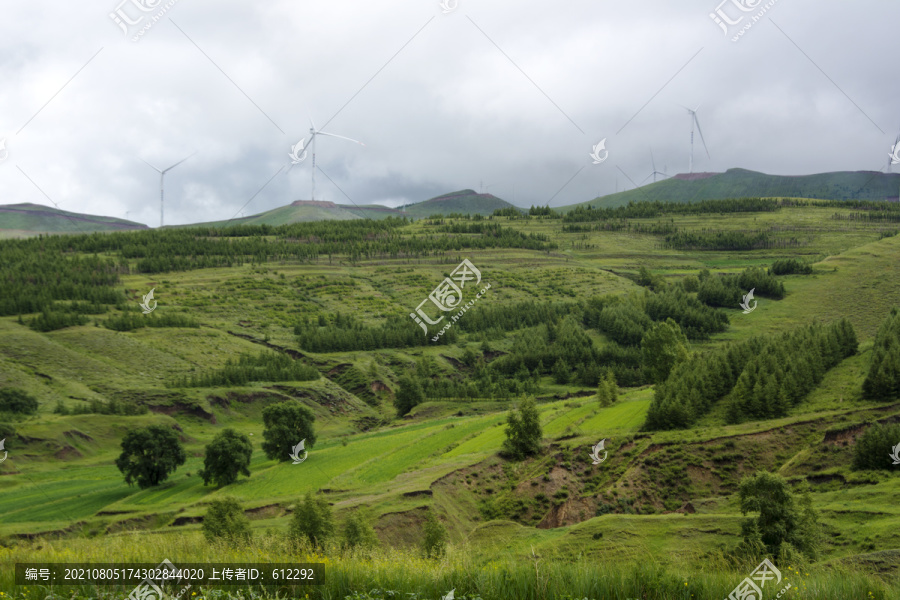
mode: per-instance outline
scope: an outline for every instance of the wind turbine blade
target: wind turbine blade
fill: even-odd
[[[162,171],[153,165],[146,161],[142,159],[140,159],[140,160],[155,170],[160,173],[164,172]]]
[[[698,130],[698,132],[707,154],[709,158],[711,158],[708,151],[700,126],[699,121],[697,118],[696,113],[694,113],[693,118]]]
[[[650,177],[652,177],[656,174],[655,170],[654,173],[652,173],[645,178],[641,183],[643,186],[643,183],[647,181]]]
[[[343,136],[338,135],[320,131],[315,132],[320,135],[324,135],[338,138],[353,142],[364,146],[365,144],[357,140]]]
[[[197,153],[198,152],[195,152],[181,160],[166,169],[162,171],[163,173],[168,171],[172,169],[181,164],[191,157]]]
[[[650,149],[651,157],[651,162],[654,174],[656,172],[655,161],[652,150],[652,146]]]

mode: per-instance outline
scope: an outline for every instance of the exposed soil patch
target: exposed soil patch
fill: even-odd
[[[429,497],[433,495],[432,490],[428,489],[424,490],[419,490],[407,492],[401,494],[405,497],[412,497],[427,496]]]
[[[149,406],[150,411],[159,414],[163,414],[170,416],[177,414],[183,414],[197,417],[207,421],[211,424],[218,424],[214,414],[208,412],[198,405],[190,405],[179,403],[175,403],[171,405],[153,405]]]
[[[410,547],[420,545],[422,537],[422,528],[426,518],[427,510],[426,506],[406,511],[381,515],[373,527],[381,543],[385,545]]]
[[[54,453],[54,457],[61,460],[66,460],[70,459],[81,458],[82,454],[78,450],[71,446],[65,444],[61,449]]]
[[[70,430],[63,432],[63,435],[73,438],[77,437],[83,440],[93,442],[94,440],[92,437],[77,430]]]
[[[309,358],[302,353],[296,350],[284,347],[262,340],[250,335],[241,333],[233,332],[229,330],[227,333],[236,337],[258,344],[285,354],[296,360],[307,359]],[[324,363],[309,361],[313,364],[321,367]]]
[[[177,517],[172,523],[173,526],[181,526],[183,525],[200,523],[204,520],[202,516],[184,516],[182,517]]]

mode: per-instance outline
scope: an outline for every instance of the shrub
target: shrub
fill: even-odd
[[[812,266],[794,258],[790,259],[780,259],[775,261],[769,271],[770,274],[775,275],[800,274],[812,274]]]
[[[0,412],[4,412],[29,415],[33,415],[37,413],[38,409],[38,400],[23,390],[15,388],[4,388],[0,390]]]
[[[362,515],[358,509],[346,519],[343,530],[343,546],[346,548],[352,548],[361,547],[365,548],[377,545],[378,541],[374,531]]]
[[[210,542],[218,538],[231,542],[248,541],[251,536],[249,521],[245,515],[240,503],[232,497],[224,497],[224,498],[212,501],[203,520],[201,528],[206,539]]]
[[[296,507],[288,530],[289,536],[296,540],[304,540],[315,546],[321,546],[334,534],[334,522],[331,509],[326,500],[313,498],[311,492],[307,492],[304,498]]]
[[[427,558],[440,558],[446,551],[447,538],[448,536],[447,531],[434,514],[433,510],[429,510],[425,521],[423,532],[423,540],[422,544],[424,553]]]

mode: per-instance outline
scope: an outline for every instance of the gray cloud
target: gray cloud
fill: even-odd
[[[701,105],[699,116],[711,159],[696,139],[695,172],[739,167],[786,175],[829,171],[883,169],[900,124],[893,54],[900,4],[871,0],[856,2],[780,0],[735,44],[709,18],[718,0],[615,2],[460,1],[457,10],[442,15],[438,1],[333,2],[276,0],[260,4],[180,0],[136,43],[127,40],[109,17],[118,0],[62,5],[44,1],[4,4],[0,34],[0,137],[6,137],[10,156],[0,164],[0,203],[49,202],[20,171],[24,171],[62,209],[123,217],[158,225],[158,175],[140,161],[166,166],[195,151],[197,155],[166,175],[167,224],[231,218],[259,191],[243,212],[251,214],[310,197],[310,159],[288,171],[290,147],[308,134],[309,117],[329,131],[364,141],[365,148],[333,138],[319,138],[317,162],[356,204],[416,202],[451,190],[489,186],[489,192],[521,205],[578,203],[631,185],[619,168],[638,184],[649,175],[651,146],[659,168],[674,174],[688,170],[690,120],[681,105]],[[317,176],[318,199],[350,202],[324,175]],[[611,158],[601,165],[590,164],[590,147],[605,137]],[[722,9],[741,15],[729,1]]]

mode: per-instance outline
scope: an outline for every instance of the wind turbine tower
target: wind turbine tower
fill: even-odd
[[[315,200],[316,182],[316,137],[319,135],[334,137],[342,139],[356,143],[362,146],[365,146],[365,144],[357,140],[342,136],[322,131],[316,129],[311,119],[310,120],[310,141],[307,145],[311,144],[312,161],[311,166],[312,175],[311,182],[311,200]]]
[[[164,215],[164,177],[167,172],[181,164],[196,153],[196,152],[165,169],[161,170],[148,162],[142,159],[143,162],[161,174],[160,182],[160,227],[163,227]]]
[[[691,147],[689,171],[691,174],[693,170],[694,140],[694,132],[695,126],[700,137],[708,157],[710,157],[702,133],[697,115],[697,111],[701,105],[699,105],[694,110],[684,107],[689,113],[691,120]]]
[[[663,172],[658,171],[655,166],[655,159],[652,152],[652,147],[650,150],[651,155],[652,173],[645,178],[644,182],[652,176],[653,178],[653,182],[655,183],[657,182],[656,175],[662,175],[665,177],[669,177],[665,171],[665,166]]]

